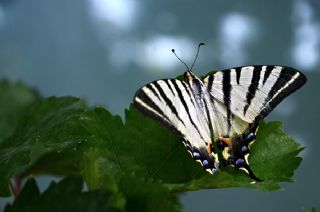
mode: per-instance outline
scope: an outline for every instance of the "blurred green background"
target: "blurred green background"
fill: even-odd
[[[181,195],[180,199],[185,211],[301,211],[305,208],[315,207],[320,211],[320,158],[319,154],[320,144],[318,140],[320,99],[319,91],[320,69],[320,0],[306,0],[260,1],[248,0],[236,1],[232,0],[216,1],[204,0],[200,1],[188,0],[52,0],[0,0],[0,76],[14,81],[18,80],[36,88],[45,96],[58,95],[72,95],[86,98],[93,105],[100,104],[115,114],[123,115],[124,109],[129,107],[135,91],[144,84],[156,79],[172,77],[182,74],[185,68],[171,53],[171,49],[175,48],[178,55],[189,64],[192,62],[198,42],[205,42],[194,69],[194,74],[203,75],[212,70],[223,69],[239,66],[257,64],[271,64],[291,66],[300,70],[306,74],[309,80],[303,88],[280,104],[268,118],[270,120],[280,120],[284,122],[286,131],[307,148],[300,154],[304,159],[295,176],[296,183],[283,184],[284,190],[268,193],[245,189],[232,189],[202,190]],[[44,189],[48,185],[49,178],[38,178]],[[5,202],[11,199],[0,199],[0,211],[4,207]]]

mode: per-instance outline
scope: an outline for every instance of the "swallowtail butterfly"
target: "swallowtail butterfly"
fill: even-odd
[[[286,97],[301,87],[306,81],[306,77],[299,71],[289,67],[269,65],[259,65],[238,67],[216,72],[207,76],[203,80],[193,74],[192,70],[183,62],[187,67],[188,70],[184,73],[184,80],[174,79],[167,79],[157,80],[144,86],[137,91],[134,98],[134,104],[137,109],[150,116],[160,121],[180,135],[182,141],[195,160],[199,161],[206,170],[212,174],[217,171],[219,164],[218,155],[215,146],[222,152],[223,160],[223,164],[230,165],[242,170],[246,171],[249,176],[255,180],[260,181],[254,174],[250,168],[248,158],[250,151],[250,146],[255,140],[256,134],[260,121],[264,118]]]

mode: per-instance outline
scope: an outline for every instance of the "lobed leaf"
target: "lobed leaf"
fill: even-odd
[[[269,191],[279,189],[277,182],[290,181],[294,171],[300,164],[301,158],[297,157],[298,153],[302,150],[301,146],[283,132],[282,127],[278,122],[262,123],[259,129],[256,142],[252,147],[252,153],[249,159],[253,171],[264,181],[256,183],[243,171],[234,169],[233,167],[222,167],[218,172],[213,175],[206,173],[199,164],[194,161],[176,135],[172,133],[159,123],[144,116],[132,108],[126,111],[126,123],[122,124],[120,117],[114,116],[109,112],[102,108],[96,108],[90,115],[92,123],[87,125],[94,127],[91,129],[87,128],[94,136],[96,147],[96,157],[105,162],[105,166],[97,171],[102,177],[104,172],[112,173],[116,176],[120,173],[133,173],[137,176],[148,179],[159,180],[164,183],[167,187],[173,191],[187,191],[208,188],[217,188],[238,187],[255,188],[265,191]]]
[[[254,188],[266,191],[274,190],[281,188],[276,182],[286,182],[291,181],[294,171],[299,165],[302,159],[297,156],[303,148],[290,137],[283,132],[282,125],[278,122],[261,123],[257,136],[256,142],[252,146],[249,161],[254,172],[259,178],[263,179],[263,182],[252,183],[253,181],[244,171],[236,169],[232,167],[223,167],[216,173],[212,175],[204,171],[200,165],[196,163],[176,136],[159,124],[131,109],[126,112],[126,123],[127,131],[136,132],[130,138],[139,142],[134,147],[136,156],[142,155],[145,160],[141,160],[141,166],[145,165],[145,177],[149,177],[160,180],[175,191],[187,191],[208,188],[216,188],[239,187]],[[142,146],[145,148],[139,150],[136,146]]]
[[[249,158],[252,169],[264,182],[252,184],[252,180],[243,171],[228,167],[223,167],[216,174],[211,175],[204,171],[201,166],[192,159],[178,137],[160,124],[144,116],[132,108],[126,111],[126,123],[124,124],[119,116],[114,116],[105,109],[98,107],[92,110],[86,109],[84,102],[75,98],[66,97],[62,98],[49,98],[41,102],[11,137],[0,144],[0,165],[4,168],[0,170],[0,176],[3,183],[15,175],[26,176],[30,174],[46,174],[50,173],[64,175],[75,173],[81,173],[91,189],[106,188],[116,192],[119,188],[117,181],[117,176],[126,173],[132,173],[141,178],[159,180],[174,191],[187,191],[208,188],[242,187],[255,188],[267,191],[280,188],[276,182],[290,181],[294,171],[302,160],[297,155],[303,148],[283,132],[281,126],[278,122],[262,123],[257,134],[257,139],[251,150],[252,154]]]

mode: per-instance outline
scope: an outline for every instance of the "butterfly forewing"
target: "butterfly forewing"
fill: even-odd
[[[243,120],[248,123],[257,123],[271,112],[273,108],[279,104],[284,98],[302,86],[306,80],[305,76],[297,70],[288,67],[276,66],[248,66],[244,67],[239,67],[217,72],[215,74],[207,76],[204,80],[204,84],[207,86],[212,98],[226,105],[233,115]],[[225,86],[229,81],[230,85]],[[224,89],[224,87],[229,87],[229,89]]]

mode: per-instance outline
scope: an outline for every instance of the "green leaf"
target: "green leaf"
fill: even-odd
[[[39,190],[34,179],[29,179],[21,192],[12,205],[7,205],[5,209],[6,212],[24,211],[28,212],[39,211],[122,211],[124,204],[124,199],[106,190],[99,190],[84,192],[83,189],[83,182],[81,178],[73,176],[72,177],[68,177],[62,180],[58,183],[52,182],[50,186],[42,193],[40,194]]]
[[[103,172],[112,173],[117,176],[120,173],[130,173],[134,172],[136,176],[148,179],[159,180],[165,184],[173,191],[186,191],[210,188],[242,187],[259,189],[265,191],[269,191],[279,189],[277,182],[290,181],[294,171],[302,161],[297,155],[303,148],[282,131],[282,127],[278,122],[262,123],[259,129],[256,142],[252,147],[252,153],[249,160],[254,173],[265,181],[257,183],[252,183],[253,181],[244,171],[238,170],[232,167],[221,167],[220,171],[212,175],[205,172],[201,166],[192,159],[178,137],[159,123],[146,117],[132,108],[126,111],[126,120],[125,124],[122,123],[120,117],[111,115],[109,112],[102,108],[97,108],[93,111],[90,111],[91,123],[87,123],[88,129],[93,135],[96,146],[95,157],[106,164],[100,169],[96,169],[96,176],[104,176]],[[101,181],[96,178],[96,182]]]
[[[154,121],[143,116],[131,109],[126,112],[126,132],[132,132],[131,140],[135,140],[135,145],[130,147],[135,151],[136,158],[140,155],[141,161],[135,160],[135,164],[142,164],[138,167],[144,167],[145,177],[161,180],[171,189],[175,191],[186,191],[210,188],[243,187],[259,189],[265,191],[269,191],[279,189],[278,182],[289,182],[294,173],[294,171],[299,165],[302,159],[296,156],[303,148],[290,137],[283,132],[282,126],[279,122],[261,123],[257,136],[256,142],[252,146],[249,161],[254,172],[259,177],[265,181],[252,184],[253,180],[243,171],[230,167],[222,167],[218,172],[213,175],[209,174],[203,170],[201,166],[192,159],[176,136]]]
[[[19,122],[25,115],[29,113],[32,107],[40,98],[38,93],[34,90],[30,88],[19,82],[15,83],[12,83],[6,80],[0,80],[0,143],[6,138],[10,136],[14,131]],[[10,195],[10,191],[8,185],[8,181],[4,181],[0,180],[0,196],[6,196]]]
[[[37,102],[40,98],[38,93],[34,90],[30,88],[19,82],[15,83],[11,83],[6,80],[0,80],[0,143],[4,139],[12,134],[19,121],[25,114],[29,112],[33,104]]]
[[[82,119],[86,119],[83,115],[86,111],[86,106],[83,101],[73,97],[56,98],[52,97],[41,101],[34,107],[33,111],[25,117],[11,136],[0,143],[0,182],[8,182],[11,177],[18,176],[26,176],[29,174],[66,174],[78,173],[78,161],[81,156],[81,151],[76,150],[85,145],[86,140],[90,135],[82,125]],[[9,195],[4,192],[0,195]]]
[[[257,176],[260,177],[266,181],[275,181],[288,182],[292,181],[291,177],[293,176],[294,170],[298,168],[303,158],[297,156],[304,148],[293,140],[295,139],[284,133],[282,123],[280,122],[261,122],[257,136],[256,142],[254,144],[251,149],[251,165],[256,173],[258,173]]]
[[[189,191],[207,188],[244,187],[268,191],[279,189],[278,182],[289,182],[295,171],[302,159],[296,156],[303,148],[282,131],[282,127],[278,122],[261,123],[257,136],[256,142],[252,145],[251,154],[249,160],[254,173],[265,181],[253,184],[251,179],[245,172],[229,167],[223,167],[214,175],[207,174],[198,163],[194,161],[177,136],[159,123],[146,117],[132,108],[126,111],[125,125],[119,116],[115,116],[103,108],[88,109],[84,102],[76,98],[68,97],[61,98],[49,98],[41,101],[24,121],[19,126],[13,135],[0,144],[0,166],[4,168],[0,170],[0,182],[8,182],[12,176],[26,176],[30,174],[54,174],[67,175],[79,173],[83,176],[90,190],[104,188],[114,192],[120,192],[119,177],[132,172],[139,178],[160,181],[173,192]]]
[[[125,124],[119,116],[115,116],[105,109],[101,107],[90,109],[83,100],[74,97],[48,98],[40,100],[36,93],[20,85],[6,84],[0,81],[0,89],[7,88],[8,97],[0,92],[0,100],[6,102],[0,112],[0,129],[4,132],[0,137],[0,196],[9,196],[9,186],[10,178],[17,176],[21,178],[31,175],[52,174],[64,176],[81,174],[90,192],[82,192],[82,180],[78,178],[67,178],[57,184],[53,183],[44,193],[40,193],[34,180],[29,180],[14,204],[5,209],[9,211],[18,211],[24,209],[25,211],[42,210],[52,208],[59,210],[62,202],[68,201],[67,208],[92,209],[100,210],[123,209],[130,211],[181,211],[180,207],[174,193],[205,189],[235,187],[241,187],[258,189],[264,191],[279,189],[278,182],[291,182],[295,170],[303,160],[297,156],[303,148],[290,137],[284,133],[280,122],[261,122],[257,135],[256,141],[251,147],[251,153],[249,160],[253,171],[263,182],[254,182],[245,172],[231,167],[221,167],[219,171],[213,175],[207,173],[189,154],[177,135],[171,132],[160,123],[149,118],[138,112],[132,107],[125,112]],[[87,205],[80,207],[85,198],[89,200]],[[75,198],[69,199],[74,194]]]
[[[170,193],[170,190],[161,183],[150,179],[144,179],[134,175],[130,174],[121,175],[119,182],[120,190],[126,198],[127,200],[125,208],[126,211],[152,211],[156,212],[169,211],[175,212],[181,211],[181,207],[179,203],[175,194]]]
[[[193,160],[180,140],[180,138],[159,123],[146,117],[131,107],[125,114],[126,116],[126,125],[125,123],[126,130],[129,134],[127,144],[129,144],[132,154],[135,164],[139,164],[140,169],[138,173],[145,177],[160,180],[166,183],[185,183],[205,173],[200,165]],[[134,171],[137,173],[137,170],[129,170]]]
[[[37,202],[40,197],[40,192],[38,187],[34,178],[30,178],[25,184],[22,191],[16,199],[12,205],[7,204],[5,208],[5,211],[32,211],[34,205],[38,203]]]
[[[98,107],[93,110],[87,112],[86,117],[88,117],[84,122],[85,127],[92,135],[89,139],[92,146],[83,152],[84,160],[82,173],[87,184],[90,190],[97,188],[107,188],[112,191],[119,192],[126,197],[126,211],[180,211],[180,205],[178,204],[176,196],[171,193],[169,189],[160,182],[155,180],[151,177],[145,175],[145,158],[141,156],[141,146],[136,139],[134,135],[136,133],[128,129],[119,116],[114,116],[108,111],[100,107]]]
[[[177,175],[171,172],[177,172],[179,179],[182,175],[178,172],[189,169],[188,162],[195,175],[202,170],[200,166],[191,166],[195,162],[188,157],[181,157],[181,155],[188,156],[188,152],[176,136],[170,132],[160,124],[149,119],[138,113],[133,109],[126,111],[126,122],[124,125],[119,116],[114,116],[109,112],[102,108],[97,108],[90,114],[92,123],[87,123],[87,129],[94,135],[91,142],[95,143],[97,148],[106,161],[112,162],[112,165],[105,167],[109,172],[116,173],[129,173],[133,172],[138,176],[147,178],[158,179],[169,181],[176,182],[175,178]],[[183,176],[186,180],[189,176]]]

